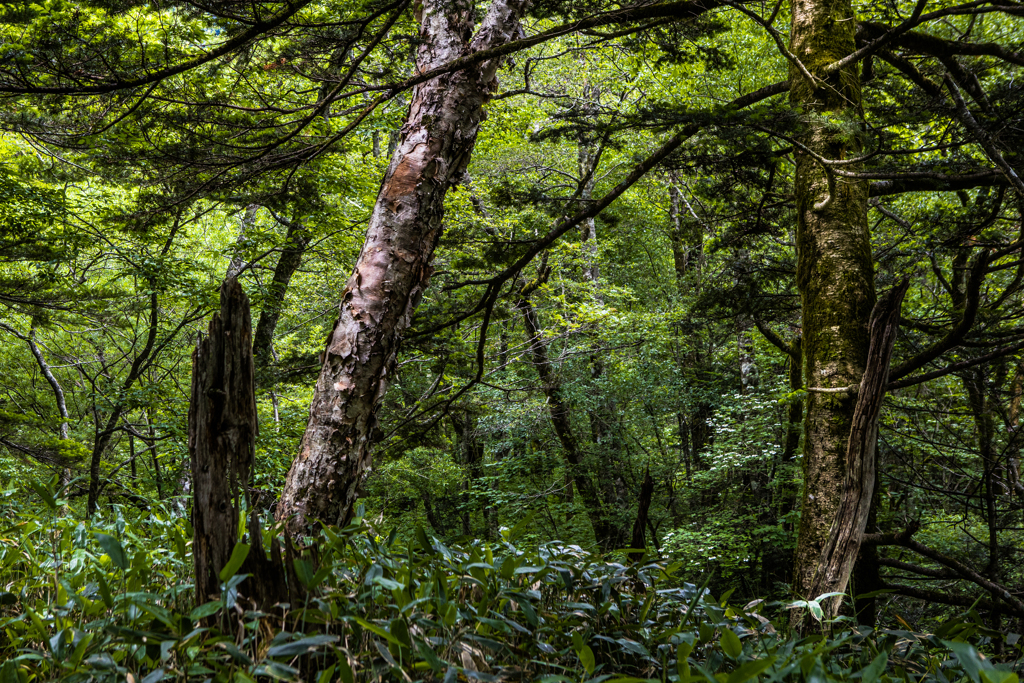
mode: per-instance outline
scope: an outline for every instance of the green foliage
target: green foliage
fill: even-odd
[[[450,547],[419,529],[406,545],[378,535],[360,516],[346,529],[325,528],[318,538],[318,565],[309,554],[296,559],[297,574],[311,595],[301,603],[268,612],[252,611],[243,598],[247,576],[233,574],[250,547],[241,543],[221,576],[224,586],[220,600],[196,605],[186,580],[191,562],[191,528],[163,510],[134,521],[119,512],[86,524],[63,515],[59,490],[37,485],[46,502],[42,509],[27,503],[23,492],[6,491],[2,511],[11,524],[0,536],[0,649],[4,680],[38,681],[279,680],[470,680],[611,681],[619,683],[636,680],[723,683],[754,681],[847,681],[945,683],[967,675],[975,683],[1015,683],[1015,672],[981,656],[976,647],[989,642],[972,612],[944,623],[934,634],[858,630],[839,620],[828,635],[803,638],[786,635],[784,609],[774,624],[761,613],[783,605],[760,602],[739,608],[686,581],[681,563],[647,562],[629,565],[606,562],[574,546],[548,543],[533,547],[520,543],[524,525],[502,530],[502,540]]]

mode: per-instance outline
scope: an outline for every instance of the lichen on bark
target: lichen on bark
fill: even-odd
[[[875,299],[873,265],[867,216],[868,183],[840,176],[831,189],[824,165],[805,150],[796,150],[795,194],[797,209],[797,282],[802,298],[804,379],[808,387],[841,387],[859,384],[868,350],[868,322]],[[859,156],[863,148],[860,79],[855,65],[830,73],[824,67],[855,51],[856,20],[849,0],[792,0],[791,53],[804,69],[793,63],[790,73],[790,99],[801,115],[800,143],[825,160],[848,160]],[[821,550],[828,535],[843,488],[846,450],[855,402],[853,395],[812,393],[807,397],[803,459],[805,480],[801,520],[795,566],[794,592],[801,597],[811,585]],[[855,172],[859,165],[850,163],[843,168]],[[803,74],[805,68],[813,80]]]

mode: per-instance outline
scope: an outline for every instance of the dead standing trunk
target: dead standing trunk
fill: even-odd
[[[317,521],[340,525],[350,518],[359,483],[370,463],[377,425],[376,414],[403,335],[429,282],[433,252],[441,232],[444,200],[447,190],[461,178],[469,160],[484,113],[483,107],[493,90],[498,59],[492,59],[464,70],[441,76],[414,88],[408,116],[379,193],[361,254],[342,294],[339,318],[327,343],[311,407],[309,421],[278,506],[277,516],[295,530]],[[417,9],[420,30],[416,69],[426,71],[464,55],[506,43],[519,29],[519,18],[527,0],[493,0],[475,36],[471,37],[473,5],[464,1],[427,0]]]
[[[646,537],[645,530],[649,522],[649,511],[655,487],[648,468],[645,472],[638,496],[638,507],[636,519],[632,528],[630,547],[634,552],[628,553],[628,557],[631,562],[638,562],[643,558],[646,547]],[[656,539],[652,539],[656,543]]]
[[[189,417],[189,444],[193,499],[194,556],[197,602],[202,603],[220,594],[219,572],[227,564],[238,537],[240,499],[245,498],[252,478],[257,425],[248,301],[235,278],[229,276],[222,285],[220,313],[211,320],[206,338],[200,340],[193,354],[193,373]]]
[[[805,381],[809,387],[836,388],[860,385],[868,352],[868,321],[875,302],[873,265],[867,220],[868,184],[864,179],[836,178],[822,160],[848,160],[860,156],[863,145],[860,130],[862,120],[860,82],[856,64],[829,72],[825,67],[855,51],[856,20],[849,0],[792,0],[791,51],[800,64],[790,66],[790,100],[805,113],[796,159],[795,195],[797,211],[797,282],[802,300]],[[819,560],[835,519],[844,485],[846,452],[853,421],[856,395],[846,393],[808,393],[805,417],[804,466],[804,496],[795,565],[794,592],[809,598]],[[860,165],[847,163],[842,169],[856,172]],[[832,123],[836,118],[846,123],[843,127]]]
[[[909,283],[905,281],[885,295],[876,305],[870,321],[870,344],[865,372],[855,394],[856,402],[845,458],[845,481],[841,496],[807,594],[812,598],[825,593],[844,593],[860,549],[862,536],[867,525],[873,498],[876,476],[876,450],[880,409],[886,393],[891,355],[898,331],[901,305]],[[836,615],[840,603],[839,598],[831,598],[822,606],[827,616]]]
[[[270,559],[263,551],[261,530],[249,496],[255,463],[255,441],[258,429],[249,301],[235,277],[228,275],[220,290],[220,311],[210,323],[207,337],[200,340],[193,355],[193,372],[189,413],[189,444],[191,483],[193,492],[192,519],[197,602],[215,599],[220,593],[220,572],[227,563],[238,540],[240,517],[247,508],[251,513],[248,523],[249,541],[253,546],[238,572],[250,575],[241,589],[257,608],[265,609],[279,602],[294,600],[299,594],[298,583],[288,563],[282,562],[279,544],[273,540]]]

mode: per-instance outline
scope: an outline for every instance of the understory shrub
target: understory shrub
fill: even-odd
[[[788,632],[786,604],[755,601],[740,608],[687,581],[682,563],[609,561],[566,544],[516,545],[529,520],[501,531],[501,542],[449,547],[418,529],[414,540],[402,546],[358,517],[344,529],[325,528],[294,560],[295,573],[309,598],[265,613],[251,608],[243,597],[247,578],[226,567],[220,600],[196,605],[190,580],[192,531],[187,520],[162,509],[134,519],[122,508],[84,523],[65,514],[59,490],[35,484],[42,506],[27,503],[25,493],[5,492],[0,512],[10,523],[0,536],[0,683],[45,681],[154,683],[159,680],[240,682],[261,680],[310,681],[545,681],[724,683],[803,681],[810,683],[859,680],[865,683],[1017,683],[1019,643],[1012,643],[997,662],[982,656],[996,637],[970,609],[930,634],[857,628],[844,618],[825,626],[825,633],[802,638]]]

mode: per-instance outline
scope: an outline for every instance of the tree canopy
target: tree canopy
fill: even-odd
[[[320,676],[329,666],[316,652],[352,632],[383,665],[334,664],[323,680],[400,676],[420,660],[419,677],[505,677],[518,656],[523,677],[556,676],[559,657],[572,653],[569,677],[604,673],[683,681],[797,676],[789,633],[849,628],[854,660],[815,651],[799,676],[896,678],[884,628],[918,634],[902,676],[946,676],[926,658],[942,650],[976,683],[1004,683],[965,641],[1010,664],[1024,608],[1020,407],[1024,388],[1024,160],[1024,7],[1010,0],[563,2],[559,0],[335,0],[199,3],[48,0],[0,7],[0,470],[22,547],[0,537],[2,652],[51,641],[51,650],[114,652],[109,676],[194,676],[184,658],[66,632],[109,611],[108,635],[127,639],[129,595],[195,590],[190,602],[164,596],[140,607],[187,652],[192,624],[227,633],[236,598],[273,621],[280,603],[318,605],[321,634],[280,619],[270,652],[307,657],[287,671],[267,664],[256,632],[232,667],[195,664],[229,680]],[[0,678],[80,675],[21,660]],[[349,603],[332,602],[351,580],[374,589]],[[776,649],[747,648],[769,617]],[[424,621],[398,620],[419,599]],[[488,642],[458,639],[463,625]]]

